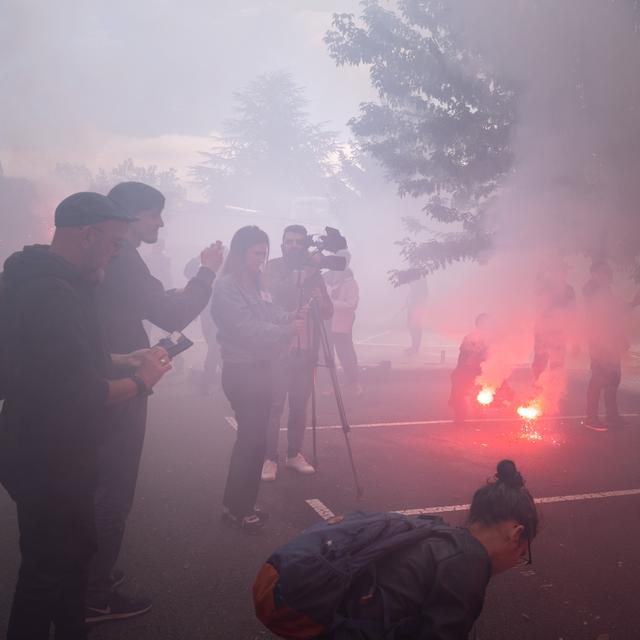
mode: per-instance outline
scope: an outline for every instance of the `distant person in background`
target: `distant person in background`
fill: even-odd
[[[629,323],[630,307],[614,294],[612,288],[613,272],[606,260],[596,260],[591,267],[591,276],[583,289],[586,314],[588,344],[591,361],[591,377],[587,392],[587,417],[583,425],[597,431],[605,431],[609,428],[624,426],[624,422],[619,413],[617,395],[621,379],[621,367],[622,357],[629,347]],[[599,416],[600,395],[604,395],[606,417],[603,423]]]
[[[198,383],[201,395],[211,395],[216,387],[218,382],[218,371],[221,370],[221,362],[220,351],[217,339],[217,328],[209,310],[205,309],[200,315],[200,323],[201,329],[206,345],[207,350],[203,364],[202,376]],[[200,258],[196,257],[189,262],[185,268],[184,275],[189,279],[195,276],[199,267]]]
[[[456,422],[464,422],[467,416],[469,399],[474,397],[476,393],[476,378],[482,374],[482,363],[486,360],[488,351],[488,325],[489,315],[481,314],[476,318],[474,331],[465,336],[460,346],[459,355],[456,367],[451,374],[451,388],[449,404],[453,411]]]
[[[417,355],[421,348],[423,332],[426,324],[426,308],[428,297],[428,285],[425,277],[422,277],[417,280],[412,281],[409,285],[409,289],[406,302],[407,314],[407,324],[411,342],[411,346],[405,350],[406,355]]]
[[[532,370],[534,380],[538,381],[543,372],[548,368],[552,371],[564,368],[567,351],[567,343],[572,336],[575,338],[577,308],[575,291],[567,282],[567,266],[563,263],[558,263],[539,275],[537,286],[537,314],[535,326],[534,355]]]
[[[346,267],[344,271],[329,271],[324,274],[324,278],[334,311],[330,323],[331,339],[345,375],[347,390],[351,390],[359,395],[364,391],[359,383],[359,372],[357,355],[353,343],[353,330],[359,299],[359,286],[350,267],[351,255],[348,250],[341,250],[335,254],[346,259]]]

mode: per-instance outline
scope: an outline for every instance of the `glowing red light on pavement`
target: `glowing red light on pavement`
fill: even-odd
[[[534,405],[530,405],[528,406],[522,406],[518,407],[517,412],[520,417],[526,420],[534,420],[540,416],[540,411],[538,407]]]
[[[494,400],[495,390],[487,387],[485,387],[478,393],[477,397],[477,401],[482,405],[486,406],[491,404]]]

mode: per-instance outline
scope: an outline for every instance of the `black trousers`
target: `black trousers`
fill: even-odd
[[[547,368],[554,369],[564,368],[566,358],[566,340],[563,335],[538,333],[535,335],[534,350],[534,356],[532,364],[532,371],[535,382],[539,379],[542,374]]]
[[[58,491],[50,487],[39,491],[31,491],[25,496],[19,495],[16,500],[22,560],[8,627],[7,640],[48,640],[51,624],[55,629],[55,640],[83,640],[87,637],[85,625],[85,601],[89,563],[96,546],[93,494],[90,490]]]
[[[234,412],[237,424],[237,437],[232,452],[225,489],[223,503],[234,516],[243,517],[252,514],[257,499],[266,449],[266,437],[272,401],[271,368],[270,363],[234,363],[224,362],[222,372],[222,386]]]
[[[621,359],[592,357],[591,362],[591,377],[587,391],[587,416],[592,419],[597,419],[599,412],[600,397],[604,393],[604,400],[606,416],[608,420],[618,420],[619,414],[617,399],[617,394],[621,379]]]
[[[95,519],[97,531],[97,551],[91,562],[89,581],[88,604],[101,608],[107,605],[111,592],[111,575],[120,553],[127,519],[133,503],[146,427],[147,409],[147,397],[137,397],[114,408],[109,421],[106,442],[100,447],[98,485],[95,497]]]
[[[210,391],[214,386],[216,382],[216,374],[217,368],[220,363],[220,351],[216,336],[217,332],[217,328],[210,317],[208,310],[205,310],[201,316],[201,326],[207,347],[207,351],[203,366],[203,372],[202,387],[204,391]]]
[[[456,420],[462,421],[466,419],[469,407],[468,406],[469,400],[473,395],[476,389],[475,380],[480,371],[475,368],[470,368],[464,367],[457,367],[452,371],[451,378],[451,385],[449,401],[449,405],[453,411]]]

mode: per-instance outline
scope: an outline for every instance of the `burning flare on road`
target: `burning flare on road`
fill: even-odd
[[[517,412],[520,417],[526,420],[531,421],[535,420],[536,418],[540,417],[541,413],[540,408],[534,404],[530,404],[532,405],[518,407]]]
[[[478,403],[482,405],[487,406],[493,402],[495,394],[495,389],[487,387],[483,387],[481,391],[478,393],[477,398]]]

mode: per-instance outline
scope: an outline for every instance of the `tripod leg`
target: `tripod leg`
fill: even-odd
[[[313,456],[313,466],[317,471],[318,467],[317,442],[317,417],[316,394],[316,390],[317,370],[314,366],[312,376],[313,374],[311,398],[312,418],[312,434]]]
[[[342,395],[338,382],[336,366],[333,351],[329,341],[325,325],[321,320],[314,305],[314,315],[316,323],[319,327],[319,334],[325,358],[325,362],[330,374],[334,394],[347,448],[350,464],[352,471],[356,488],[357,497],[360,498],[364,495],[364,490],[359,480],[349,436],[351,429],[349,425]]]

